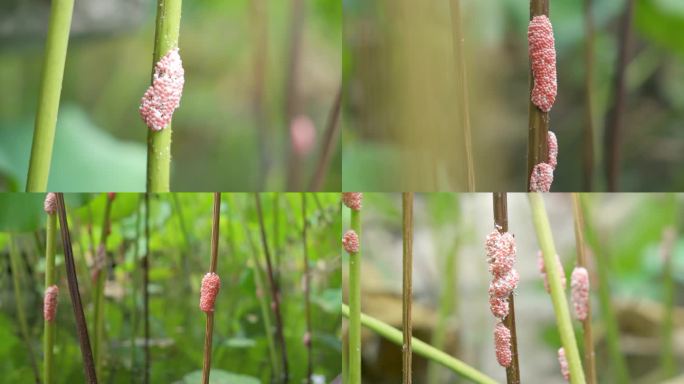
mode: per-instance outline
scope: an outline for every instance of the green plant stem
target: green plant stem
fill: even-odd
[[[412,277],[413,243],[413,203],[414,195],[410,192],[404,192],[402,195],[402,201],[403,223],[402,228],[403,236],[403,253],[402,262],[403,266],[402,293],[402,316],[403,338],[402,358],[403,366],[403,383],[408,384],[412,383],[412,318],[411,314],[412,310]]]
[[[107,275],[106,251],[107,239],[110,232],[110,218],[111,214],[112,200],[106,196],[106,203],[100,240],[96,257],[95,267],[94,271],[95,275],[94,327],[93,350],[93,356],[95,361],[97,376],[101,378],[103,377],[102,371],[104,342],[104,308],[105,302],[104,293],[105,283]],[[100,249],[104,249],[103,255],[98,254]],[[104,259],[100,260],[101,255]]]
[[[585,220],[585,233],[587,242],[594,253],[594,258],[598,280],[600,283],[597,288],[601,317],[605,331],[606,343],[611,362],[611,367],[615,376],[615,381],[621,383],[630,383],[628,368],[621,347],[617,317],[616,316],[612,305],[610,289],[610,256],[602,247],[599,241],[591,220],[589,201],[590,194],[580,194],[580,200]]]
[[[530,69],[529,123],[528,121],[528,147],[527,172],[526,187],[529,192],[529,182],[533,169],[536,164],[543,163],[548,161],[548,150],[547,141],[549,126],[549,113],[541,110],[531,101],[531,93],[534,86],[534,78]],[[534,16],[545,15],[549,16],[549,7],[548,0],[530,0],[530,21]]]
[[[211,256],[209,273],[216,273],[217,267],[220,218],[221,195],[219,192],[215,192],[213,196],[212,226],[211,239]],[[211,364],[212,347],[214,312],[211,311],[206,313],[206,321],[204,347],[204,359],[202,375],[202,382],[205,384],[209,383]]]
[[[348,384],[361,384],[361,286],[360,282],[361,276],[361,259],[362,245],[360,245],[358,253],[349,254],[349,292],[348,296],[349,304],[349,354],[348,361],[349,365],[348,370],[349,379]],[[357,233],[360,244],[362,239],[361,230],[361,226],[360,211],[355,210],[351,210],[351,229]]]
[[[454,358],[443,352],[414,337],[412,339],[413,352],[429,360],[442,365],[449,369],[453,372],[475,383],[488,384],[493,384],[497,383],[494,379],[459,360]],[[403,345],[403,335],[401,331],[379,320],[367,315],[360,313],[360,323],[373,331],[382,337],[399,346]],[[342,314],[349,319],[351,316],[351,310],[349,306],[342,304]]]
[[[136,344],[138,321],[138,317],[137,296],[138,292],[137,287],[137,278],[136,274],[139,258],[139,253],[140,249],[139,245],[140,241],[141,223],[141,204],[143,199],[139,195],[137,204],[136,205],[135,237],[133,270],[131,272],[131,287],[132,291],[131,314],[131,333],[130,337],[131,359],[130,363],[131,369],[131,382],[134,382],[138,377],[136,357]]]
[[[55,259],[56,215],[54,214],[47,214],[46,241],[46,246],[45,257],[46,261],[45,272],[45,289],[56,284]],[[50,321],[44,320],[44,383],[49,384],[53,383],[53,366],[55,331],[55,321]]]
[[[582,321],[583,330],[584,352],[584,367],[588,384],[593,384],[597,383],[595,356],[595,351],[594,347],[592,323],[591,304],[588,304],[586,320]],[[584,238],[584,216],[581,208],[579,195],[576,193],[572,193],[572,201],[574,217],[574,225],[576,241],[577,255],[577,266],[586,268],[588,271],[590,267],[588,259],[587,250]]]
[[[547,268],[547,275],[550,287],[550,293],[556,317],[558,329],[569,366],[570,374],[570,383],[577,384],[585,383],[585,378],[572,324],[570,313],[564,290],[561,281],[560,270],[556,268]],[[532,211],[534,224],[538,239],[542,252],[545,265],[555,265],[556,261],[556,251],[550,226],[541,193],[529,193],[528,195]]]
[[[24,340],[26,346],[36,383],[40,383],[40,375],[38,365],[31,344],[31,339],[27,320],[23,305],[23,300],[21,284],[19,276],[20,272],[20,257],[14,236],[10,236],[10,263],[12,270],[13,285],[17,315],[21,335]]]
[[[149,193],[144,193],[144,207],[145,211],[144,222],[145,248],[145,253],[142,260],[143,280],[143,328],[144,336],[144,354],[143,383],[148,384],[150,381],[150,362],[151,364],[149,345],[150,334],[149,311],[149,263],[150,249],[149,245],[150,241],[150,229],[149,225],[150,217]]]
[[[70,295],[82,357],[86,381],[89,384],[97,384],[97,379],[94,360],[92,354],[86,321],[81,300],[72,246],[63,194],[57,192],[57,212],[59,219],[61,236],[64,253],[65,266]]]
[[[306,193],[301,193],[302,221],[302,241],[304,261],[304,294],[305,304],[306,326],[306,331],[308,335],[308,342],[306,343],[307,353],[307,373],[306,382],[310,384],[313,371],[313,359],[312,338],[313,336],[311,323],[311,279],[309,265],[309,261],[307,239],[307,220],[306,197]]]
[[[172,126],[171,122],[167,127],[159,131],[148,130],[147,175],[147,192],[168,192],[170,187],[170,171]],[[154,51],[153,58],[153,66],[170,50],[178,46],[178,42],[181,14],[182,0],[158,0]]]
[[[51,8],[43,67],[41,85],[39,96],[26,188],[26,192],[41,192],[46,191],[47,187],[53,148],[66,57],[74,0],[53,0]]]
[[[676,373],[676,364],[674,350],[673,339],[675,296],[675,285],[673,275],[673,256],[677,241],[676,229],[672,226],[664,230],[662,243],[663,271],[663,299],[664,315],[662,329],[661,365],[662,379],[672,378]]]

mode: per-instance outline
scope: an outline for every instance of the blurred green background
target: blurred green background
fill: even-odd
[[[201,278],[209,270],[212,209],[212,194],[163,194],[150,196],[150,251],[149,264],[151,383],[198,383],[201,368],[206,315],[198,309]],[[211,383],[236,384],[270,383],[275,372],[269,353],[259,294],[269,309],[270,292],[257,292],[255,270],[265,274],[265,260],[260,238],[253,194],[222,194],[218,265],[222,286],[216,302]],[[42,367],[44,236],[43,194],[5,194],[0,194],[0,370],[5,382],[28,383],[34,377],[28,345],[38,366]],[[112,225],[107,244],[108,274],[105,291],[105,311],[104,376],[100,382],[117,383],[143,382],[143,308],[141,259],[146,245],[143,228],[144,207],[141,194],[118,194],[112,204]],[[339,194],[307,194],[308,251],[311,282],[312,347],[314,383],[331,382],[341,371],[340,313],[341,279],[339,252],[340,216]],[[276,277],[280,285],[281,303],[291,382],[300,384],[306,375],[307,350],[303,342],[306,325],[304,311],[301,194],[261,194],[265,225]],[[65,196],[81,294],[92,343],[93,289],[91,266],[102,228],[106,195],[69,194]],[[56,383],[84,382],[83,366],[66,279],[61,239],[58,231],[56,269],[60,293],[56,324]],[[18,271],[10,267],[9,248],[10,236],[19,247]],[[17,313],[18,305],[22,306],[27,318],[28,342],[21,333]],[[20,302],[13,288],[15,278],[20,286]],[[271,324],[275,324],[273,313],[269,310]],[[259,269],[255,269],[255,258],[259,260]]]
[[[171,190],[176,191],[210,191],[285,190],[290,150],[289,121],[296,114],[309,116],[316,128],[316,144],[297,166],[301,180],[292,190],[301,189],[308,185],[317,162],[328,115],[340,85],[341,4],[333,0],[304,0],[301,37],[295,75],[290,71],[292,10],[296,1],[262,0],[184,2],[179,43],[186,79],[181,105],[174,115]],[[139,101],[150,82],[156,1],[126,0],[76,2],[66,65],[55,147],[48,189],[66,191],[142,191],[145,185],[147,131],[138,114]],[[0,3],[0,151],[0,190],[24,190],[40,79],[50,2],[11,0]],[[340,149],[338,144],[323,186],[324,190],[339,190],[341,183]],[[295,85],[293,93],[286,90],[290,79]],[[291,112],[286,106],[289,101],[296,104]]]
[[[344,7],[343,75],[346,96],[343,112],[343,190],[384,191],[411,190],[416,191],[465,190],[465,167],[459,93],[450,4],[458,0],[436,0],[420,2],[405,0],[345,0]],[[529,69],[527,34],[530,2],[515,0],[489,1],[460,0],[464,54],[478,191],[525,191],[528,129]],[[684,2],[677,0],[635,0],[631,45],[626,70],[626,97],[622,133],[620,172],[617,191],[681,191],[684,187],[684,128]],[[556,133],[559,143],[559,162],[552,191],[584,191],[582,166],[583,132],[585,128],[584,1],[550,1],[550,18],[553,24],[557,50],[558,96],[550,115],[550,129]],[[592,0],[595,25],[592,95],[595,154],[593,182],[595,191],[607,190],[603,159],[606,113],[613,100],[612,92],[620,18],[625,4],[625,0]]]

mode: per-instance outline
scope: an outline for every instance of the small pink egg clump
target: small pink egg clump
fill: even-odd
[[[293,153],[300,157],[308,155],[312,150],[316,141],[316,130],[313,122],[308,116],[300,115],[293,119],[290,125],[290,137]]]
[[[569,382],[570,376],[569,366],[568,364],[563,346],[558,351],[558,358],[560,366],[561,373],[565,380]]]
[[[510,366],[512,361],[511,342],[511,332],[503,323],[499,322],[495,327],[494,334],[496,357],[498,362],[501,366],[506,367]]]
[[[531,174],[530,179],[530,184],[529,188],[531,192],[549,192],[553,181],[553,177],[554,168],[550,164],[544,163],[540,163],[535,165]]]
[[[531,100],[541,111],[548,112],[554,104],[557,92],[556,55],[552,25],[548,17],[543,15],[533,17],[529,24],[528,31],[529,54],[534,83],[531,95]]]
[[[110,201],[113,201],[116,197],[116,193],[114,192],[111,192],[107,193],[107,196]]]
[[[542,251],[538,251],[538,258],[537,262],[539,271],[543,278],[545,290],[550,294],[550,285],[549,283]],[[556,267],[560,273],[561,281],[562,288],[565,289],[567,284],[565,273],[563,266],[558,255],[556,255]]]
[[[576,316],[581,321],[586,320],[589,308],[589,275],[587,269],[583,267],[576,267],[571,274],[571,293],[572,301]]]
[[[346,252],[353,254],[358,253],[360,246],[359,239],[357,233],[353,230],[348,230],[344,235],[342,241],[343,246]]]
[[[57,205],[56,200],[56,194],[51,192],[46,194],[44,202],[44,210],[47,214],[51,215],[55,213]]]
[[[548,164],[555,170],[557,164],[558,148],[558,144],[556,135],[552,131],[548,131],[547,141],[548,153]]]
[[[342,192],[342,200],[345,206],[351,209],[356,211],[360,211],[362,207],[362,202],[363,194],[359,192]]]
[[[147,126],[154,131],[159,131],[167,127],[171,122],[173,113],[179,106],[184,84],[184,71],[179,53],[177,48],[173,48],[156,63],[151,86],[147,89],[142,98],[139,110],[141,117]]]
[[[519,281],[519,274],[514,268],[516,257],[515,237],[510,232],[500,232],[501,227],[497,227],[485,238],[485,249],[489,266],[489,271],[492,275],[492,280],[489,287],[489,297],[490,310],[495,317],[502,319],[509,315],[509,297],[516,288]]]
[[[50,322],[54,321],[56,315],[58,300],[58,296],[59,290],[57,285],[50,285],[45,291],[44,296],[43,311],[44,317],[46,321]]]
[[[199,304],[200,309],[205,312],[213,312],[214,310],[215,301],[219,291],[221,285],[219,276],[215,273],[211,272],[206,274],[205,274],[202,280],[201,287],[200,303]]]

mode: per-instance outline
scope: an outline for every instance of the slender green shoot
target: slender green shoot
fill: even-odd
[[[112,203],[113,199],[106,197],[105,215],[104,216],[99,246],[95,256],[96,260],[94,268],[95,278],[95,285],[94,294],[95,298],[94,305],[94,320],[93,355],[95,362],[97,377],[104,378],[102,371],[105,339],[104,324],[104,311],[105,301],[104,292],[107,273],[106,250],[107,240],[110,230],[110,219]]]
[[[414,353],[434,362],[442,365],[458,375],[475,383],[488,384],[493,384],[497,383],[494,379],[479,371],[478,370],[414,337],[412,339],[412,348]],[[403,332],[379,320],[362,313],[360,315],[360,323],[380,336],[397,345],[401,346],[403,343]],[[342,304],[342,315],[350,319],[350,315],[351,310],[349,306]]]
[[[170,188],[171,137],[172,133],[172,124],[170,123],[167,127],[159,131],[148,130],[147,175],[147,192],[168,192]],[[181,14],[182,0],[158,0],[153,64],[158,62],[169,50],[178,46],[178,42]]]
[[[348,366],[349,384],[361,384],[361,282],[361,246],[358,252],[349,254],[349,306],[350,310],[349,323],[349,349]],[[355,231],[358,236],[360,243],[362,238],[361,231],[360,210],[351,210],[351,229]]]
[[[55,261],[55,251],[56,223],[57,219],[56,214],[47,214],[46,245],[45,257],[46,261],[45,272],[45,289],[56,284]],[[55,322],[44,320],[44,382],[50,384],[53,382],[53,364],[54,352],[55,330]]]
[[[575,336],[567,300],[565,295],[565,291],[561,282],[560,270],[556,268],[547,268],[546,270],[551,292],[550,292],[562,344],[564,348],[570,371],[570,382],[573,384],[581,384],[585,383],[585,378],[581,360]],[[542,195],[538,193],[529,193],[528,195],[532,211],[534,224],[538,239],[542,252],[545,265],[555,265],[556,261],[556,251],[552,234]]]
[[[26,192],[43,192],[47,190],[48,180],[52,156],[55,133],[63,79],[74,0],[53,0],[51,8],[43,67],[41,85],[39,96],[26,188]]]

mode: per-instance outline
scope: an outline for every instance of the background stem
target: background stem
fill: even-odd
[[[111,209],[113,200],[107,197],[100,240],[94,268],[95,277],[94,306],[94,327],[93,354],[96,366],[97,377],[103,378],[102,371],[104,339],[104,310],[105,300],[104,296],[105,282],[107,277],[108,267],[106,260],[107,257],[106,252],[107,239],[110,232],[110,221]],[[104,260],[99,260],[99,249],[104,249]]]
[[[584,19],[585,41],[585,124],[584,137],[583,142],[584,146],[583,151],[583,191],[590,192],[593,190],[594,168],[594,135],[593,112],[593,94],[592,90],[593,78],[593,66],[594,60],[593,56],[594,34],[594,25],[592,8],[593,0],[584,0]]]
[[[586,319],[582,322],[584,346],[584,367],[588,384],[593,384],[597,383],[594,345],[592,327],[591,303],[587,308],[587,314]],[[572,201],[574,217],[574,224],[577,253],[577,266],[586,268],[589,272],[589,264],[584,237],[584,218],[580,203],[579,196],[577,193],[572,193]]]
[[[320,191],[326,178],[329,168],[330,162],[340,136],[339,134],[341,105],[342,103],[342,84],[340,86],[334,100],[333,105],[329,113],[326,128],[322,142],[322,146],[314,175],[309,187],[309,191]]]
[[[149,258],[150,250],[149,243],[150,239],[149,226],[150,210],[149,197],[149,193],[145,193],[144,197],[145,215],[144,219],[145,245],[145,254],[142,260],[143,278],[143,308],[144,330],[144,384],[148,384],[150,379],[150,358],[149,341],[150,335],[149,312]]]
[[[445,353],[414,337],[412,340],[412,348],[415,353],[428,359],[444,366],[459,375],[475,383],[490,384],[494,384],[498,382],[481,372],[459,360],[452,357]],[[380,336],[399,346],[403,345],[403,336],[402,332],[385,323],[370,316],[360,313],[359,322],[376,333]],[[343,303],[342,306],[342,315],[351,320],[351,308]]]
[[[47,214],[46,241],[46,245],[45,258],[46,262],[45,273],[45,289],[56,284],[55,255],[56,220],[58,219],[54,213],[52,214]],[[44,383],[49,384],[53,383],[53,366],[55,331],[55,321],[50,321],[44,320]]]
[[[412,335],[412,319],[411,315],[412,309],[412,282],[413,238],[413,204],[414,194],[410,192],[402,192],[403,232],[403,274],[402,295],[403,303],[402,310],[403,340],[402,350],[403,372],[403,384],[410,384],[412,381],[412,351],[411,347]]]
[[[170,122],[167,127],[159,131],[148,129],[147,174],[147,192],[168,192],[170,187],[171,136],[172,132],[172,126]],[[153,59],[153,66],[170,50],[178,46],[178,40],[180,24],[182,0],[158,0],[154,50]]]
[[[515,319],[514,293],[511,293],[508,298],[509,304],[509,315],[503,319],[504,326],[510,330],[511,336],[511,349],[512,357],[511,364],[506,369],[507,383],[512,384],[520,384],[519,360],[517,344],[517,335]],[[500,233],[508,232],[507,197],[507,193],[493,193],[493,207],[495,224]]]
[[[69,230],[63,194],[57,192],[57,210],[59,217],[61,236],[62,240],[69,291],[75,318],[85,374],[86,382],[90,384],[97,384],[97,379],[94,362],[89,339],[87,327],[80,295],[77,276]]]
[[[306,327],[306,331],[308,335],[308,343],[306,344],[307,352],[307,371],[306,382],[310,384],[313,371],[313,357],[312,346],[313,338],[311,322],[311,303],[310,299],[311,281],[309,266],[309,262],[307,240],[307,228],[308,224],[307,220],[306,199],[306,194],[301,192],[302,220],[302,241],[304,261],[304,293],[305,305]]]
[[[211,237],[211,248],[210,273],[216,273],[217,266],[220,218],[221,196],[219,192],[215,192],[213,196],[212,228]],[[202,382],[205,384],[209,383],[211,364],[213,333],[214,313],[214,311],[207,312],[205,332],[204,349],[204,359],[202,375]]]
[[[585,378],[570,316],[570,313],[564,289],[561,282],[561,271],[557,268],[546,268],[547,275],[550,287],[550,293],[556,317],[558,330],[568,363],[570,372],[570,382],[573,384],[580,384],[585,383]],[[556,265],[556,251],[548,218],[541,193],[529,193],[528,195],[532,211],[534,224],[538,239],[542,252],[545,265],[549,266]]]
[[[531,100],[531,94],[534,84],[534,78],[531,71],[530,72],[529,120],[528,139],[528,149],[526,189],[529,191],[529,181],[533,169],[536,164],[543,163],[548,161],[548,154],[547,139],[549,127],[549,113],[541,111]],[[549,16],[549,7],[548,0],[530,0],[530,21],[534,16],[545,15]]]
[[[47,188],[59,107],[68,43],[74,0],[52,0],[43,67],[41,86],[39,96],[26,188],[26,192],[44,192]]]
[[[361,229],[360,211],[356,210],[351,210],[351,229],[357,233],[360,245],[358,253],[349,254],[349,292],[348,297],[349,303],[349,357],[348,364],[349,384],[361,384],[361,356],[362,352],[361,337],[361,265],[362,240]]]

